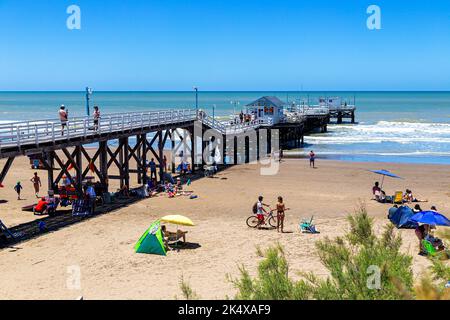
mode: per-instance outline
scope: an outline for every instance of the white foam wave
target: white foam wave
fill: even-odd
[[[335,144],[374,143],[393,142],[402,144],[423,143],[445,143],[450,144],[450,123],[431,123],[409,122],[397,122],[381,121],[375,124],[362,124],[350,126],[346,125],[342,125],[330,126],[330,132],[326,134],[320,134],[304,137],[307,142],[318,144]]]

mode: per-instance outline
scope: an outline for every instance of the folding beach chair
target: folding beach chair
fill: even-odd
[[[310,220],[311,221],[305,220],[303,220],[300,224],[300,229],[302,233],[309,233],[314,234],[321,233],[317,231],[314,224],[312,224],[314,217],[313,215]]]
[[[95,200],[90,199],[88,200],[75,200],[72,204],[72,215],[75,216],[87,216],[93,214],[94,208],[94,202]]]
[[[394,205],[395,204],[403,204],[403,192],[401,191],[396,191],[393,200]]]

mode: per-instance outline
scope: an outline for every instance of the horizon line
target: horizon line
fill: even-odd
[[[352,92],[356,93],[373,92],[388,92],[392,93],[399,92],[408,92],[439,93],[443,93],[450,92],[450,88],[449,90],[200,90],[197,92],[210,93],[215,93],[219,92],[226,93],[262,92],[285,93],[316,93],[339,92]],[[93,92],[105,93],[109,93],[113,92],[122,93],[134,92],[139,93],[189,93],[196,92],[193,90],[95,90],[94,88]],[[85,92],[85,90],[0,90],[0,93],[31,93],[29,92],[38,93],[64,93],[71,92],[76,93]]]

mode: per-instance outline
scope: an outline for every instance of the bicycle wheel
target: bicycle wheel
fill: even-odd
[[[277,226],[277,219],[275,217],[271,216],[268,221],[269,225],[274,228],[278,227]]]
[[[259,225],[259,221],[257,217],[257,216],[251,216],[247,219],[246,224],[249,225],[247,226],[251,228],[255,228]]]

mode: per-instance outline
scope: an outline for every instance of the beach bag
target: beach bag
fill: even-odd
[[[257,214],[257,210],[258,212],[257,207],[257,203],[255,203],[252,208],[252,212],[255,214]]]

